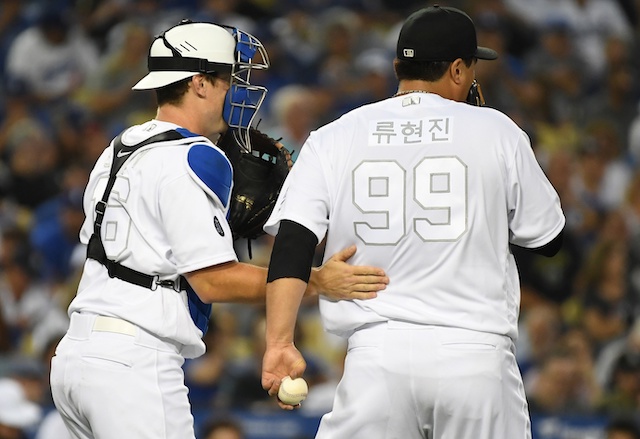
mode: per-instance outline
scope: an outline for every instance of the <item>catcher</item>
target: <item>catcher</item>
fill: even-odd
[[[236,28],[185,21],[158,36],[151,45],[148,61],[149,74],[133,87],[137,90],[155,89],[158,104],[157,117],[140,125],[132,126],[116,137],[100,156],[90,176],[84,199],[85,220],[80,233],[81,242],[88,246],[87,257],[76,297],[69,306],[70,327],[58,346],[51,367],[51,386],[54,401],[73,439],[124,439],[195,439],[194,422],[181,367],[185,358],[196,358],[205,352],[203,340],[213,302],[264,303],[267,269],[239,262],[234,250],[231,229],[226,219],[231,203],[234,170],[227,156],[208,139],[231,128],[241,141],[249,136],[251,123],[267,89],[250,84],[250,72],[269,67],[266,51],[258,39]],[[316,271],[308,295],[321,291],[334,299],[373,298],[388,281],[382,270],[371,267],[354,267],[343,262],[356,252],[355,246],[337,254],[335,258]],[[236,175],[253,175],[243,168],[250,154],[244,151],[238,158]],[[248,228],[236,224],[236,233],[255,234],[252,222]],[[281,157],[273,176],[286,171],[286,160]],[[249,141],[240,143],[249,151]]]

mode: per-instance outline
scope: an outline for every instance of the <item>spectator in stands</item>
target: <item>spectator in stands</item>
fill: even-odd
[[[24,390],[18,381],[8,378],[0,378],[0,439],[28,439],[31,429],[41,420],[41,409],[37,404],[29,400]]]
[[[610,118],[601,116],[590,120],[583,130],[586,140],[592,143],[595,152],[602,164],[602,175],[597,195],[599,202],[605,210],[611,210],[619,208],[624,202],[626,191],[634,171],[628,158],[620,134],[617,127],[619,123],[614,121]],[[612,110],[608,111],[614,118],[616,113]],[[619,114],[621,121],[625,119]]]
[[[209,324],[207,333],[202,337],[207,349],[204,355],[195,359],[187,360],[184,366],[186,384],[189,389],[189,397],[192,405],[209,406],[216,397],[220,384],[220,380],[230,359],[231,343],[237,342],[232,327],[229,323],[230,314],[221,312],[214,312]]]
[[[535,415],[565,415],[588,414],[594,412],[595,402],[588,397],[589,385],[585,386],[584,378],[577,356],[566,346],[561,341],[543,361],[537,373],[530,373],[524,383],[527,390],[530,414]]]
[[[630,41],[633,35],[630,21],[617,1],[605,0],[564,0],[557,2],[558,15],[569,24],[572,38],[579,54],[585,62],[588,70],[581,72],[582,77],[592,75],[597,79],[601,78],[606,66],[605,48],[607,40],[613,36]]]
[[[600,384],[597,378],[597,371],[595,365],[594,345],[584,328],[578,326],[567,328],[561,339],[560,343],[565,346],[577,362],[578,368],[578,374],[577,378],[581,396],[582,403],[588,413],[593,412],[598,402],[602,397],[603,393],[603,388]]]
[[[595,122],[604,125],[613,132],[612,135],[615,139],[614,151],[618,155],[626,159],[629,136],[629,129],[635,115],[639,97],[638,86],[635,79],[638,75],[637,70],[634,66],[635,60],[630,59],[632,55],[625,55],[632,50],[628,43],[617,39],[612,39],[607,42],[611,53],[610,61],[602,74],[603,78],[598,87],[584,102],[584,111],[582,125],[587,128]]]
[[[2,378],[9,378],[19,383],[27,400],[44,407],[45,397],[47,393],[48,383],[48,378],[44,376],[45,371],[45,367],[40,361],[34,357],[25,355],[16,355],[6,362],[7,366]]]
[[[202,430],[202,434],[198,436],[201,439],[244,439],[245,437],[240,423],[232,418],[217,418],[207,423]]]
[[[632,418],[615,418],[609,422],[606,427],[606,439],[640,439],[640,428],[637,421]]]
[[[11,45],[7,59],[6,72],[8,76],[24,80],[30,93],[41,102],[50,103],[66,99],[80,86],[89,74],[97,67],[98,53],[94,44],[84,36],[77,25],[69,20],[68,11],[53,6],[43,8],[36,24],[27,28],[17,36]]]
[[[493,47],[501,56],[492,63],[476,63],[476,79],[482,86],[482,90],[488,106],[499,109],[526,127],[525,121],[522,114],[522,106],[520,102],[520,90],[523,86],[524,79],[522,69],[522,61],[509,53],[508,45],[511,40],[506,39],[508,32],[516,26],[505,17],[493,12],[485,12],[479,14],[474,20],[478,34],[478,44],[485,47]]]
[[[61,416],[57,410],[53,409],[48,412],[44,417],[36,433],[35,439],[73,439],[70,434],[64,423]]]
[[[558,0],[504,0],[504,4],[506,9],[528,25],[536,29],[541,29],[550,18],[558,14]]]
[[[633,117],[628,128],[628,142],[627,149],[630,159],[635,166],[640,162],[640,100],[636,106],[636,110],[632,113]]]
[[[613,379],[615,368],[621,358],[626,356],[632,359],[640,358],[640,319],[636,318],[630,329],[623,337],[608,343],[595,357],[598,383],[607,391],[611,391],[612,387]]]
[[[594,139],[588,138],[580,142],[574,164],[575,170],[571,174],[570,188],[571,192],[570,199],[574,205],[576,215],[574,226],[580,238],[580,250],[584,255],[588,252],[590,246],[594,244],[606,209],[600,196],[606,167],[606,162],[601,155],[599,148]]]
[[[295,159],[299,153],[302,146],[311,131],[318,128],[317,111],[315,104],[315,94],[312,89],[303,85],[296,84],[292,84],[283,87],[276,91],[271,99],[271,103],[270,107],[273,116],[265,130],[275,138],[282,138],[282,142],[288,149],[294,153],[293,158]]]
[[[115,25],[131,16],[131,2],[119,0],[94,0],[92,1],[74,2],[75,6],[74,11],[76,19],[87,36],[94,42],[101,53],[108,47],[108,35]]]
[[[194,18],[195,21],[207,21],[226,25],[242,29],[246,32],[255,35],[259,33],[255,22],[249,17],[238,12],[238,7],[242,2],[238,0],[198,0],[198,8]]]
[[[19,79],[4,77],[0,85],[3,92],[2,101],[2,111],[0,114],[0,154],[4,159],[7,153],[8,145],[19,131],[27,128],[44,129],[44,125],[38,119],[32,107],[29,93],[25,82]]]
[[[376,48],[368,49],[358,54],[355,59],[356,74],[360,76],[361,80],[361,85],[360,90],[354,93],[354,99],[357,103],[358,99],[362,105],[383,100],[395,93],[396,81],[393,71],[388,62],[389,56],[389,52]]]
[[[525,379],[530,369],[536,370],[543,362],[555,347],[562,330],[562,322],[560,311],[557,306],[545,303],[538,303],[523,311],[520,321],[519,330],[519,335],[516,345],[516,357],[521,370],[521,373]]]
[[[252,329],[248,339],[248,351],[243,355],[239,355],[228,362],[222,375],[219,380],[220,385],[215,396],[214,406],[218,409],[231,410],[238,409],[261,410],[277,410],[278,407],[274,399],[270,397],[261,387],[261,361],[264,350],[264,338],[265,322],[263,317],[256,317],[252,323]]]
[[[88,76],[86,81],[73,97],[75,101],[91,114],[94,119],[99,121],[114,135],[128,126],[148,120],[155,115],[155,103],[153,93],[147,92],[134,95],[131,88],[147,71],[147,58],[151,35],[146,28],[132,20],[128,20],[116,25],[111,32],[110,45],[106,53],[100,61],[97,69]]]
[[[622,414],[631,415],[640,408],[639,402],[640,398],[640,357],[636,355],[625,354],[619,357],[614,367],[609,390],[605,394],[599,404],[599,408],[605,415],[609,417]]]
[[[590,271],[586,271],[585,288],[583,299],[583,323],[586,330],[596,347],[596,352],[603,348],[606,343],[624,335],[630,327],[636,312],[637,298],[630,293],[628,278],[628,247],[625,242],[607,241],[599,242],[594,248],[591,255]]]
[[[11,355],[14,351],[14,347],[12,342],[10,326],[5,319],[2,305],[0,302],[0,356]]]
[[[355,61],[357,54],[356,49],[360,22],[357,14],[345,8],[335,7],[325,11],[319,18],[322,28],[322,35],[323,49],[321,53],[319,65],[319,84],[325,93],[331,96],[333,104],[327,117],[331,120],[337,115],[351,109],[360,104],[357,96],[360,92],[362,82],[355,65]]]
[[[0,4],[0,72],[4,72],[6,57],[8,53],[10,45],[14,38],[28,26],[28,23],[24,13],[26,9],[22,0],[3,0]],[[3,88],[0,83],[0,90]]]
[[[558,124],[577,119],[576,111],[582,108],[577,104],[583,96],[585,85],[585,78],[581,73],[585,67],[584,61],[577,55],[571,35],[570,24],[561,18],[548,21],[542,28],[538,46],[526,56],[526,68],[527,74],[542,81],[545,85],[549,87],[551,111],[549,123]]]
[[[84,218],[82,199],[84,188],[88,179],[88,171],[82,165],[76,164],[65,167],[62,185],[62,192],[49,200],[41,204],[34,210],[33,221],[30,234],[30,240],[40,259],[42,277],[57,286],[65,283],[76,272],[78,264],[76,251],[82,252],[82,262],[87,249],[80,243],[79,234]]]
[[[295,5],[286,10],[284,14],[273,19],[269,25],[269,30],[273,36],[273,42],[276,46],[275,50],[269,49],[270,58],[272,53],[277,57],[272,61],[277,61],[279,56],[279,62],[272,63],[272,67],[283,72],[283,76],[293,82],[305,85],[316,84],[319,72],[317,67],[321,54],[321,47],[319,43],[321,38],[321,28],[318,20],[299,5]]]
[[[4,231],[2,238],[2,251],[0,255],[2,271],[0,278],[0,307],[9,330],[11,343],[15,350],[27,354],[32,352],[33,336],[39,326],[47,324],[47,319],[59,310],[53,300],[51,290],[37,279],[37,266],[34,260],[32,250],[24,233],[16,230]]]
[[[40,129],[36,126],[28,127],[23,126],[19,131],[15,129],[7,146],[7,152],[9,180],[7,186],[8,196],[19,205],[32,210],[41,203],[56,195],[60,189],[57,178],[59,156],[56,144],[52,140],[49,133]]]

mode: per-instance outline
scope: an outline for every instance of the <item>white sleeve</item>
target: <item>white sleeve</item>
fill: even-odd
[[[275,236],[278,232],[280,220],[290,220],[302,225],[312,231],[320,243],[324,237],[328,227],[329,202],[330,196],[323,166],[324,162],[319,155],[314,142],[313,134],[302,147],[300,154],[287,178],[271,216],[264,226],[264,230],[268,233]]]
[[[538,248],[548,243],[555,238],[565,225],[565,218],[561,208],[559,196],[547,178],[537,161],[526,134],[522,132],[513,156],[513,162],[507,165],[508,169],[508,177],[507,200],[509,213],[510,242],[516,245],[527,248]]]
[[[236,261],[237,257],[234,250],[231,232],[225,216],[225,210],[217,198],[209,197],[190,175],[186,173],[172,181],[160,190],[160,212],[168,241],[179,272],[184,273],[230,261]]]

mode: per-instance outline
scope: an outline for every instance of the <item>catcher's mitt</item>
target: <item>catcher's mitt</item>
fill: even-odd
[[[225,152],[233,166],[234,183],[229,210],[229,222],[234,239],[244,238],[254,239],[264,234],[263,226],[273,210],[278,196],[291,165],[291,155],[279,142],[254,128],[249,128],[249,135],[251,152],[247,152],[239,138],[240,133],[234,129],[228,129],[217,142],[217,146]]]

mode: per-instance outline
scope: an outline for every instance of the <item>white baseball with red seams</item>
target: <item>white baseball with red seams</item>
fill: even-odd
[[[308,383],[302,378],[291,379],[288,375],[282,379],[278,394],[278,397],[283,403],[295,406],[301,403],[308,396]]]

